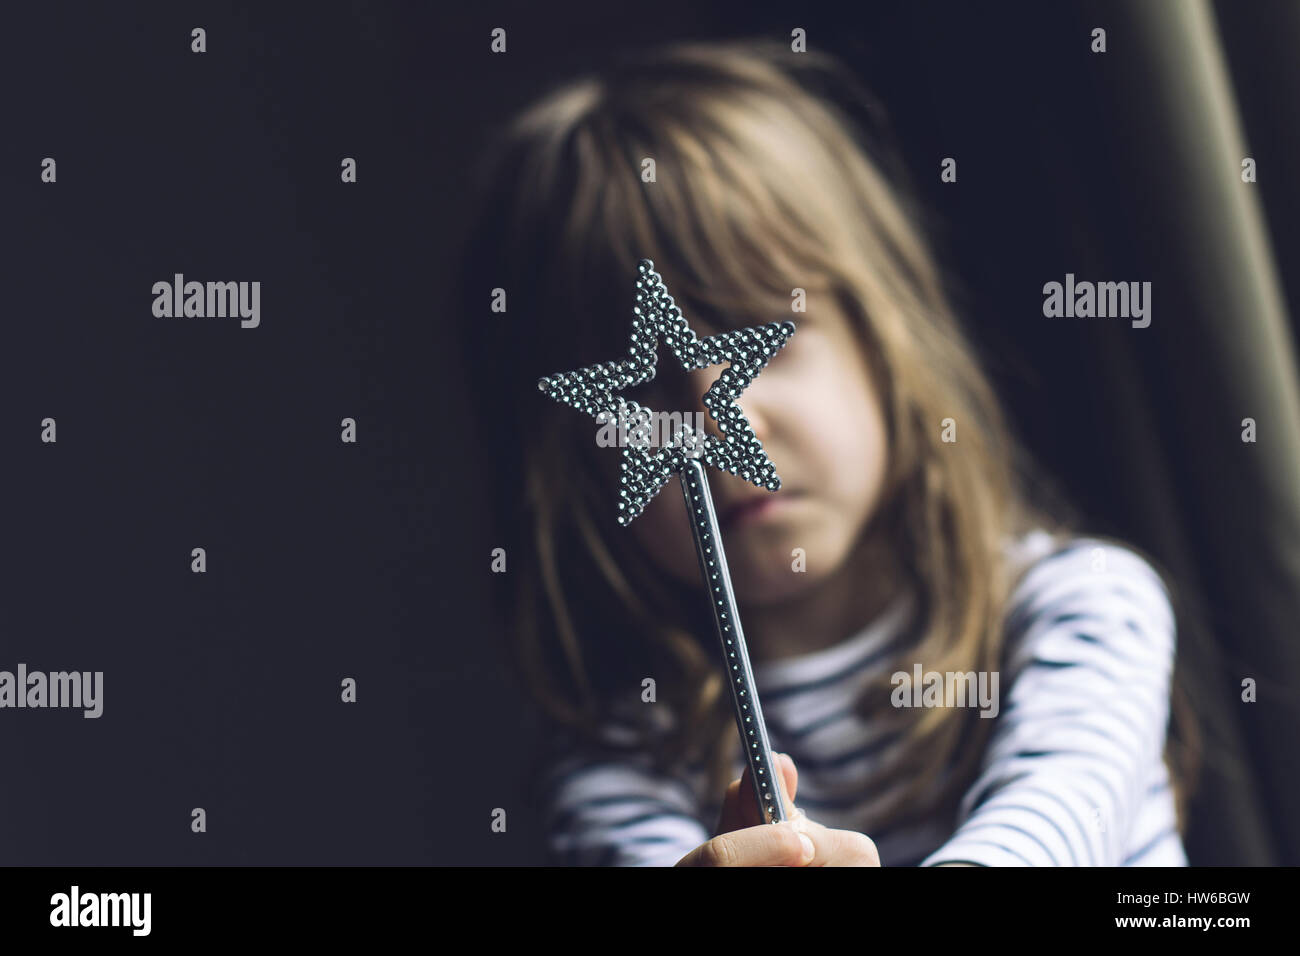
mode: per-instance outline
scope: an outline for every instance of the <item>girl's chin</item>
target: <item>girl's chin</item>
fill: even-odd
[[[739,602],[754,607],[779,604],[797,597],[813,588],[818,583],[804,572],[794,571],[790,566],[794,559],[786,560],[784,572],[768,573],[760,575],[745,573],[738,574],[736,568],[732,568],[733,585]]]

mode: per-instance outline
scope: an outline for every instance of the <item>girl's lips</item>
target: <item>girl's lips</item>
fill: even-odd
[[[723,527],[728,528],[743,526],[760,522],[784,508],[794,493],[790,492],[767,492],[760,496],[756,496],[731,506],[727,509],[720,519]]]

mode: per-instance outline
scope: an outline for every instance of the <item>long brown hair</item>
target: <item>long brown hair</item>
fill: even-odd
[[[1034,528],[1046,528],[1063,544],[1077,522],[1070,506],[1015,441],[988,380],[951,309],[898,162],[871,124],[884,124],[879,107],[835,59],[762,42],[684,42],[621,58],[609,70],[554,87],[498,131],[482,171],[483,211],[462,263],[472,356],[493,355],[493,387],[478,398],[502,443],[491,449],[504,528],[515,528],[527,552],[511,564],[510,632],[520,676],[546,715],[581,739],[596,739],[613,715],[663,715],[665,709],[638,707],[643,679],[653,675],[672,722],[642,724],[628,748],[652,752],[663,767],[710,766],[715,794],[721,794],[738,742],[702,596],[659,575],[613,519],[614,487],[588,431],[534,391],[539,376],[611,358],[625,350],[636,262],[651,257],[683,311],[722,326],[789,317],[792,288],[804,288],[810,302],[829,297],[851,317],[879,388],[888,426],[889,470],[877,519],[922,600],[916,639],[861,697],[861,713],[902,726],[908,746],[870,782],[883,801],[876,826],[953,810],[977,769],[991,725],[972,708],[893,709],[888,674],[922,659],[932,671],[999,671],[1007,600],[1017,581],[1004,545]],[[487,313],[487,295],[496,288],[508,295],[505,313]],[[947,420],[958,428],[957,442],[941,438]],[[654,182],[643,179],[647,159],[654,160]]]

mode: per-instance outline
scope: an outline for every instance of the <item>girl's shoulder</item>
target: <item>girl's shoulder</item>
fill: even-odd
[[[1126,617],[1141,616],[1150,628],[1173,632],[1174,618],[1169,587],[1157,562],[1135,545],[1109,536],[1080,533],[1052,533],[1040,527],[1007,542],[1006,551],[1012,570],[1013,583],[1007,603],[1007,628],[1012,631],[1022,631],[1030,620],[1049,614],[1057,616],[1098,615],[1104,609],[1125,613]]]
[[[1018,537],[1007,537],[1004,542],[1004,552],[1009,560],[1017,587],[1022,587],[1032,582],[1039,583],[1048,578],[1084,574],[1101,580],[1108,574],[1138,578],[1167,592],[1164,575],[1155,559],[1135,544],[1105,535],[1065,531],[1052,532],[1044,528],[1036,528]]]

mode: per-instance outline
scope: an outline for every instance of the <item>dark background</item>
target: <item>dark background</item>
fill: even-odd
[[[1160,127],[1161,116],[1138,116],[1148,65],[1127,39],[1120,4],[867,3],[818,11],[789,3],[659,4],[495,5],[462,12],[415,4],[29,4],[0,13],[0,67],[7,92],[1,165],[7,313],[0,365],[6,599],[0,606],[0,669],[104,671],[105,714],[97,721],[63,710],[0,711],[0,864],[524,864],[541,862],[537,817],[518,780],[534,725],[500,644],[502,579],[489,573],[491,508],[476,478],[484,468],[459,386],[465,375],[452,341],[457,324],[491,317],[453,314],[449,292],[458,240],[470,214],[466,189],[485,129],[548,85],[632,45],[677,37],[780,36],[804,26],[811,46],[842,54],[883,101],[955,292],[1021,434],[1098,527],[1169,556],[1173,525],[1192,554],[1214,551],[1197,504],[1221,491],[1232,522],[1261,522],[1231,482],[1116,455],[1116,434],[1138,435],[1174,462],[1199,370],[1173,360],[1180,304],[1153,203],[1196,205],[1196,194],[1151,195],[1150,144],[1124,130]],[[1289,299],[1296,302],[1297,229],[1277,185],[1296,176],[1293,4],[1216,5],[1260,179],[1271,247]],[[1263,760],[1267,718],[1250,714],[1200,804],[1187,842],[1193,863],[1296,862],[1295,823],[1283,840],[1273,829],[1294,800]],[[1044,320],[1041,286],[1069,271],[1081,279],[1155,280],[1153,327],[1139,332],[1121,320]],[[151,285],[178,272],[195,281],[262,281],[262,326],[243,330],[236,319],[154,318]],[[1245,665],[1272,658],[1237,643],[1231,597],[1191,575],[1211,565],[1189,559],[1188,585],[1203,601],[1207,645]],[[1243,671],[1204,658],[1201,676],[1230,702]],[[1091,27],[1108,26],[1109,53],[1089,53]],[[942,157],[958,158],[958,184],[938,181]],[[338,181],[342,157],[358,159],[358,184]],[[508,54],[489,53],[490,30],[508,29]],[[358,444],[339,442],[341,418],[358,420]],[[58,444],[40,443],[40,421],[58,419]],[[342,678],[358,680],[358,703],[339,703]],[[190,833],[191,808],[207,809],[208,833]],[[40,183],[40,161],[58,160],[58,184]],[[207,549],[207,574],[190,573],[191,548]],[[207,54],[190,53],[192,27],[207,29]],[[508,810],[508,833],[489,830],[495,807]],[[1223,814],[1242,816],[1240,837],[1222,832]],[[1228,425],[1268,412],[1225,408]],[[536,401],[533,382],[501,383]]]

